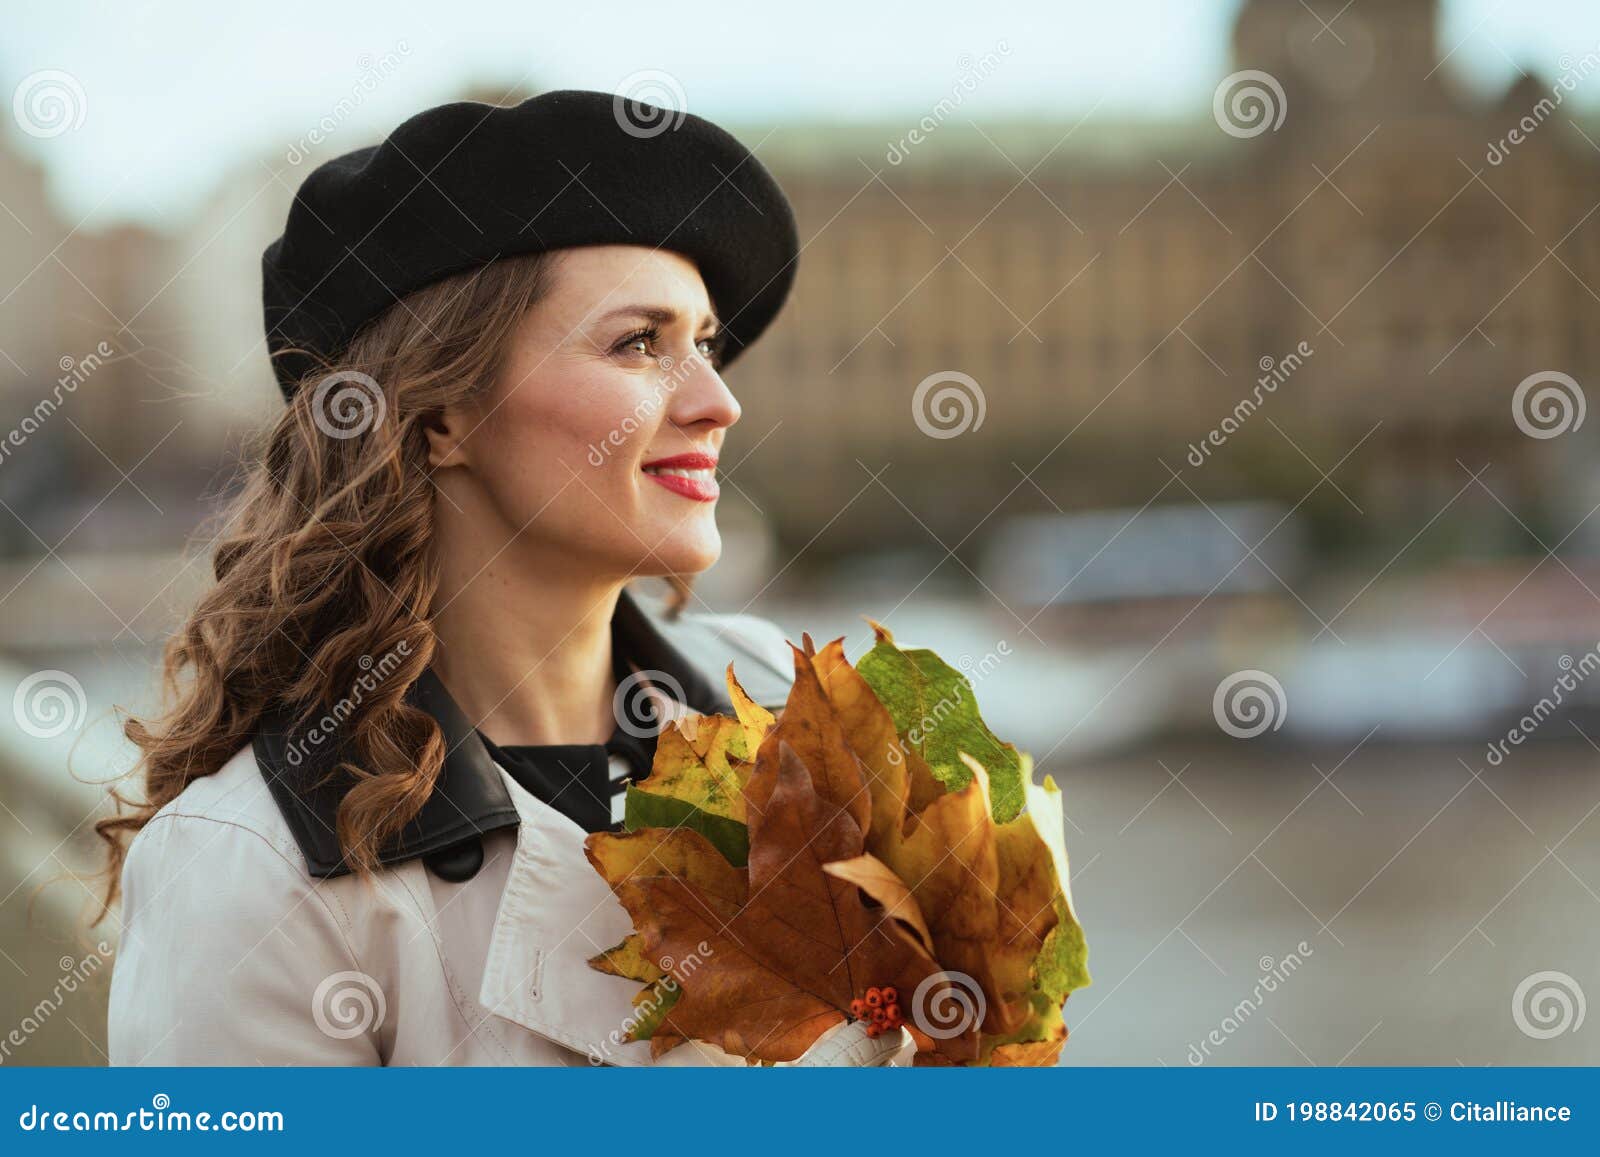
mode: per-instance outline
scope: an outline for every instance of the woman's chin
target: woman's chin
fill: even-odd
[[[683,526],[672,532],[651,551],[650,561],[667,573],[683,575],[697,574],[708,569],[719,560],[722,549],[720,536],[713,523],[704,530]]]

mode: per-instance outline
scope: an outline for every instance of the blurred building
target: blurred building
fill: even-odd
[[[730,375],[746,415],[729,448],[730,502],[749,500],[809,559],[883,547],[980,546],[994,515],[1118,506],[1249,497],[1298,503],[1323,551],[1393,532],[1404,539],[1468,481],[1462,467],[1492,462],[1498,494],[1533,521],[1552,502],[1600,499],[1591,469],[1566,446],[1526,437],[1512,417],[1512,391],[1529,374],[1554,369],[1588,381],[1596,364],[1600,231],[1589,198],[1600,163],[1595,131],[1547,105],[1559,79],[1530,77],[1488,106],[1459,91],[1441,66],[1435,0],[1360,6],[1250,0],[1237,18],[1232,67],[1268,74],[1269,126],[1227,129],[1230,107],[1183,122],[1124,122],[1094,111],[1020,122],[973,120],[985,78],[1006,67],[1006,46],[953,64],[948,91],[932,93],[926,115],[886,123],[734,125],[793,197],[804,243],[796,292],[775,329]],[[259,252],[279,231],[295,186],[320,159],[369,142],[341,129],[310,153],[286,144],[234,175],[179,237],[132,230],[85,237],[51,215],[38,174],[0,146],[0,173],[11,218],[0,217],[0,273],[19,288],[0,307],[0,397],[9,415],[29,410],[61,361],[107,337],[125,357],[74,394],[66,424],[46,425],[63,456],[18,455],[0,467],[0,495],[15,508],[96,502],[131,464],[161,445],[135,479],[170,477],[174,501],[187,501],[277,404],[259,328]],[[1475,519],[1464,501],[1445,520],[1461,549],[1527,548],[1503,520]],[[1269,365],[1282,377],[1253,414],[1197,464],[1186,460],[1257,388]],[[1539,127],[1491,163],[1490,149],[1530,115]],[[123,485],[124,534],[139,536],[141,499]],[[3,547],[26,556],[39,548],[29,532],[8,526]],[[1577,84],[1600,85],[1600,59],[1571,67]],[[474,99],[521,99],[485,86]],[[1337,464],[1337,490],[1317,482]]]
[[[1468,481],[1457,460],[1477,469],[1490,460],[1501,497],[1530,511],[1582,480],[1565,454],[1523,434],[1511,416],[1514,387],[1533,372],[1556,369],[1592,381],[1600,338],[1593,323],[1600,290],[1600,219],[1593,217],[1597,134],[1556,111],[1497,165],[1486,152],[1558,86],[1531,76],[1488,108],[1455,89],[1440,60],[1434,0],[1353,7],[1327,33],[1307,6],[1287,0],[1251,0],[1239,14],[1233,67],[1265,71],[1281,85],[1282,126],[1249,137],[1230,135],[1211,116],[1185,124],[1118,124],[1094,115],[1047,124],[940,123],[919,146],[897,149],[911,125],[774,131],[759,148],[795,199],[807,242],[794,301],[776,332],[737,372],[756,432],[782,418],[782,436],[740,470],[799,542],[845,506],[882,464],[894,465],[859,501],[878,513],[840,519],[858,532],[851,543],[833,526],[827,538],[842,548],[870,545],[886,527],[913,537],[924,532],[895,508],[899,499],[951,546],[1011,494],[1006,510],[1141,505],[1171,479],[1161,459],[1207,500],[1246,496],[1298,502],[1320,477],[1300,451],[1327,470],[1360,443],[1335,477],[1366,517],[1325,486],[1303,509],[1332,536],[1398,523],[1408,536]],[[931,439],[914,424],[913,391],[930,373],[966,372],[981,386],[985,411],[959,438]],[[1184,458],[1303,340],[1315,351],[1199,468]],[[1600,85],[1600,58],[1575,63],[1576,83]],[[1163,499],[1190,500],[1176,483]]]
[[[0,557],[151,546],[151,531],[168,536],[182,519],[161,516],[199,507],[197,497],[221,461],[216,444],[204,445],[194,437],[193,375],[182,359],[181,329],[190,322],[169,290],[182,262],[180,241],[133,224],[89,232],[60,216],[46,192],[44,176],[0,137],[0,366]]]

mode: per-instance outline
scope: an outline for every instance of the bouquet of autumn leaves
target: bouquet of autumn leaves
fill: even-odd
[[[793,652],[796,679],[778,717],[750,700],[728,667],[727,682],[735,717],[691,715],[668,724],[660,733],[651,775],[628,791],[624,833],[590,835],[586,854],[632,918],[633,934],[589,962],[595,969],[641,982],[631,1040],[649,1040],[654,1057],[688,1040],[703,1040],[756,1063],[791,1062],[837,1024],[859,1019],[868,1037],[908,1029],[921,1065],[1051,1065],[1067,1037],[1061,1007],[1070,990],[1087,985],[1086,945],[1070,899],[1060,793],[1049,777],[1035,786],[1030,756],[997,739],[981,721],[969,681],[927,649],[900,649],[887,629],[873,622],[877,643],[854,667],[845,659],[842,636],[817,652],[808,634]],[[692,958],[696,966],[679,977],[661,969]]]

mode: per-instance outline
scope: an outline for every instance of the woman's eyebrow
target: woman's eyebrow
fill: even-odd
[[[679,320],[679,312],[666,307],[641,305],[627,305],[609,311],[597,320],[604,322],[620,316],[634,316],[643,318],[656,325],[670,325]],[[705,326],[715,332],[722,328],[720,321],[713,312],[707,319]]]

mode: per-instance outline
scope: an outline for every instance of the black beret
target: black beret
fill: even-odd
[[[509,108],[462,100],[430,108],[404,121],[383,142],[329,159],[307,175],[294,198],[284,231],[263,254],[263,300],[269,354],[296,346],[330,358],[342,352],[360,328],[406,294],[455,273],[507,256],[588,244],[629,244],[669,249],[694,260],[726,331],[725,365],[768,328],[786,298],[794,280],[799,243],[792,209],[776,181],[755,156],[729,133],[699,116],[600,92],[566,89],[537,95]],[[316,363],[300,353],[272,358],[285,397]]]

